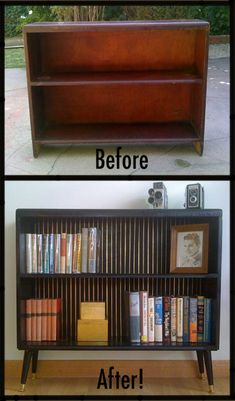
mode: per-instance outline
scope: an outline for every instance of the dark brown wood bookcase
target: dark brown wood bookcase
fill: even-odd
[[[75,210],[17,209],[16,216],[17,267],[17,345],[19,350],[25,350],[21,381],[23,388],[27,378],[30,363],[32,359],[32,372],[36,373],[38,354],[39,350],[112,350],[157,351],[166,350],[170,351],[195,350],[198,358],[200,374],[204,372],[204,363],[206,368],[209,386],[213,386],[211,351],[219,350],[220,309],[222,210],[201,210],[197,211],[187,210]],[[126,328],[123,299],[126,291],[139,291],[148,290],[150,296],[183,295],[193,296],[202,295],[212,299],[213,306],[212,315],[212,343],[177,343],[173,344],[155,343],[135,344],[126,339]],[[56,232],[80,232],[83,227],[95,227],[101,229],[100,260],[99,272],[91,274],[87,273],[73,274],[26,274],[26,265],[25,233]],[[170,273],[170,252],[171,246],[170,235],[171,225],[196,224],[209,224],[208,263],[208,274],[176,274]],[[54,342],[26,342],[22,336],[21,301],[31,297],[40,298],[62,298],[61,327],[61,340]],[[109,326],[108,343],[82,342],[76,342],[76,323],[79,318],[79,305],[81,301],[101,301],[106,303],[106,309]]]
[[[36,158],[41,145],[54,144],[187,144],[193,144],[197,152],[201,155],[203,151],[206,89],[209,23],[201,20],[191,20],[177,21],[167,21],[56,23],[38,23],[26,25],[24,29],[24,37],[33,149]]]

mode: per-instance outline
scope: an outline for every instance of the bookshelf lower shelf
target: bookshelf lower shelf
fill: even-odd
[[[129,350],[138,350],[142,351],[153,350],[159,351],[174,350],[182,351],[183,350],[217,350],[218,348],[215,344],[201,343],[186,343],[182,344],[178,343],[173,344],[153,343],[136,343],[134,344],[127,341],[124,342],[116,340],[110,340],[107,342],[88,342],[66,341],[60,340],[62,341],[51,342],[44,341],[42,342],[21,342],[18,348],[22,350],[88,350]]]

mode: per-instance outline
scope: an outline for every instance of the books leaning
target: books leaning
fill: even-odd
[[[42,233],[28,233],[24,234],[25,240],[26,257],[25,262],[25,272],[28,274],[34,273],[55,274],[95,273],[99,271],[99,264],[100,248],[101,234],[100,230],[95,227],[83,228],[81,233]]]

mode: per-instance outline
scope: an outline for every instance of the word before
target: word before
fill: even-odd
[[[128,155],[124,155],[120,154],[122,147],[118,147],[116,150],[116,154],[114,155],[107,155],[106,157],[104,150],[102,149],[96,149],[96,168],[98,169],[102,169],[106,166],[109,170],[114,168],[119,169],[122,167],[125,169],[133,168],[134,169],[140,168],[145,170],[148,166],[148,157],[145,155],[134,155],[132,156]]]
[[[121,376],[118,370],[114,375],[114,368],[113,366],[109,367],[109,368],[107,376],[105,374],[105,369],[101,368],[99,376],[97,385],[97,389],[100,389],[102,387],[106,389],[110,389],[114,388],[118,389],[120,388],[127,389],[129,388],[134,389],[136,385],[137,386],[142,389],[143,387],[143,370],[139,368],[139,375],[132,375],[130,376],[126,374],[122,375]]]

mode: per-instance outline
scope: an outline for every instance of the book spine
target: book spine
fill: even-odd
[[[54,258],[54,234],[50,234],[49,237],[49,273],[51,274],[55,273]]]
[[[21,341],[27,341],[26,336],[26,321],[27,317],[26,312],[26,300],[20,300],[20,337]]]
[[[62,233],[61,236],[61,258],[60,273],[65,273],[66,269],[65,271],[66,263],[66,233]]]
[[[81,273],[81,247],[82,237],[81,233],[78,233],[77,236],[77,246],[76,263],[76,271],[77,273]]]
[[[52,299],[51,302],[51,310],[52,314],[51,319],[51,339],[52,341],[56,341],[58,338],[57,328],[57,324],[58,306],[58,300],[56,299]]]
[[[55,250],[54,256],[55,262],[55,273],[60,273],[60,269],[61,247],[61,235],[59,234],[55,234],[55,242],[54,246]]]
[[[183,342],[183,297],[177,297],[177,317],[177,325],[176,330],[177,342]]]
[[[140,318],[141,338],[141,342],[148,342],[148,292],[146,291],[140,291]]]
[[[32,273],[37,273],[37,234],[32,234]]]
[[[77,273],[77,244],[78,246],[77,238],[78,234],[76,232],[74,235],[73,233],[72,248],[73,248],[72,253],[72,273]]]
[[[32,273],[32,234],[30,233],[26,233],[26,273]]]
[[[97,231],[95,227],[93,227],[88,229],[88,272],[91,273],[95,273],[96,271],[96,252],[97,244],[96,246],[97,240]]]
[[[47,341],[51,341],[52,337],[52,299],[47,299]]]
[[[197,298],[190,298],[189,301],[189,322],[189,341],[192,342],[197,342]]]
[[[197,337],[198,342],[203,342],[204,338],[204,296],[198,296],[197,299],[197,325],[198,335],[197,333],[198,339]]]
[[[170,297],[164,296],[163,299],[163,312],[163,341],[166,343],[170,342],[170,337],[171,339],[170,332]]]
[[[43,341],[47,341],[47,299],[42,299],[42,311],[41,328],[41,340]]]
[[[31,341],[37,341],[37,336],[36,332],[37,328],[36,313],[37,315],[36,304],[36,299],[31,299],[31,309],[32,313],[31,326],[31,331],[32,329],[31,336],[32,336]]]
[[[177,298],[175,297],[171,297],[171,312],[170,310],[171,322],[170,326],[171,334],[171,342],[176,342],[177,338],[177,302]]]
[[[72,255],[73,235],[71,234],[67,234],[66,241],[66,273],[70,274],[71,272],[72,274]]]
[[[129,313],[130,319],[130,341],[135,343],[136,342],[140,343],[140,306],[139,293],[137,292],[130,292],[129,295],[129,305],[130,309]]]
[[[49,234],[43,234],[43,272],[45,273],[49,273]]]
[[[42,301],[41,299],[37,299],[36,302],[36,341],[41,341],[42,321]]]
[[[89,270],[87,270],[88,254],[88,228],[82,228],[82,242],[81,246],[82,262],[82,272],[85,273]]]
[[[38,273],[43,273],[43,247],[42,238],[42,234],[37,234],[37,269]]]
[[[212,326],[211,321],[212,317],[211,312],[212,304],[212,300],[208,298],[205,298],[204,303],[204,341],[207,343],[211,343],[211,328]]]
[[[163,298],[161,297],[156,297],[155,300],[155,341],[158,342],[162,342],[163,340]]]
[[[154,342],[154,299],[155,298],[151,297],[149,298],[148,299],[148,341],[150,342]]]
[[[100,272],[100,252],[101,236],[101,230],[97,228],[96,231],[97,231],[96,242],[96,272]]]
[[[26,341],[32,341],[32,306],[31,299],[27,299],[26,302]]]
[[[185,343],[189,342],[189,296],[184,296],[183,299],[183,342]]]

